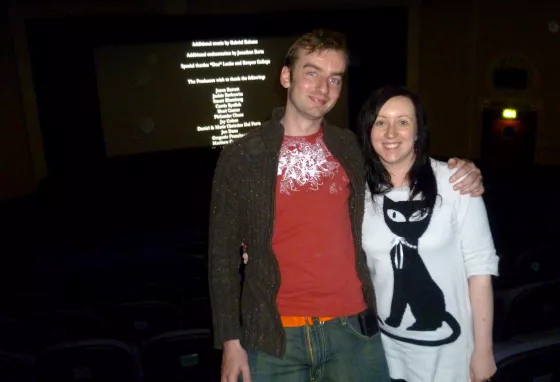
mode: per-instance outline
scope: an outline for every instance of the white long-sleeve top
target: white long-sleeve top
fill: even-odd
[[[365,214],[363,228],[363,244],[376,293],[379,320],[382,331],[382,339],[392,379],[410,382],[468,382],[470,358],[473,350],[473,323],[469,298],[468,277],[476,275],[498,275],[498,263],[483,199],[461,194],[453,189],[449,179],[454,170],[450,170],[446,163],[432,160],[432,166],[437,180],[438,196],[433,212],[423,214],[417,211],[418,204],[408,201],[410,191],[408,187],[394,189],[384,195],[376,196],[373,204],[370,193],[366,192]]]

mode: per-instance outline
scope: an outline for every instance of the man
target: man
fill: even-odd
[[[216,348],[223,348],[222,382],[235,382],[241,375],[244,382],[279,381],[388,381],[384,355],[377,327],[374,292],[365,258],[360,250],[365,188],[362,157],[355,138],[351,131],[330,125],[324,118],[338,100],[347,66],[348,58],[344,37],[336,32],[314,31],[299,38],[288,51],[281,73],[281,84],[287,91],[286,108],[274,110],[272,120],[223,149],[216,168],[212,195],[209,243],[209,275]],[[450,182],[466,176],[456,187],[477,197],[483,193],[480,172],[472,163],[454,160],[462,166]],[[242,241],[247,247],[252,259],[246,266],[242,286],[239,268],[241,262],[239,249]]]

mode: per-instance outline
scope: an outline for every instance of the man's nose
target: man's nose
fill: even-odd
[[[322,94],[326,94],[328,91],[328,83],[326,79],[322,79],[318,81],[316,86],[316,90],[322,93]]]

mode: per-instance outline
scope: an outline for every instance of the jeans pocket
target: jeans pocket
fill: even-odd
[[[363,333],[358,316],[354,315],[355,316],[343,317],[342,316],[341,321],[342,325],[346,331],[353,335],[365,340],[371,340],[379,336],[379,332],[372,336],[369,336]]]

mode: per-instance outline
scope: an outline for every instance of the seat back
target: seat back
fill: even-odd
[[[134,352],[129,346],[122,342],[113,340],[91,340],[57,345],[45,350],[38,358],[36,364],[37,373],[39,382],[68,382],[72,381],[91,382],[138,382],[140,378],[140,369],[138,359],[134,356]]]
[[[145,382],[151,382],[162,381],[171,382],[206,381],[219,380],[220,364],[220,355],[213,347],[210,330],[205,329],[191,330],[177,331],[161,335],[147,341],[143,347],[141,354]]]
[[[33,353],[39,346],[37,333],[33,326],[29,325],[23,320],[8,316],[0,315],[0,351],[4,351],[14,353]]]
[[[34,382],[34,362],[33,358],[23,356],[18,354],[6,352],[0,352],[0,381],[5,382]]]
[[[560,300],[558,297],[560,294],[560,281],[554,281],[537,284],[521,289],[519,293],[514,296],[506,308],[501,334],[502,339],[508,339],[513,336],[539,332],[556,328],[560,328]]]
[[[502,349],[502,355],[497,354],[496,361],[498,368],[497,372],[492,379],[493,382],[556,382],[560,381],[560,339],[556,339],[556,343],[549,341],[522,342],[513,344],[511,349]]]
[[[57,343],[105,338],[107,337],[105,330],[105,321],[103,316],[88,309],[66,309],[44,312],[36,316],[35,323],[35,327],[41,329],[42,335],[42,340],[45,346],[53,345]]]
[[[110,330],[111,337],[120,339],[124,341],[138,344],[145,340],[159,334],[167,332],[181,329],[181,312],[177,307],[169,303],[161,301],[141,301],[122,304],[116,306],[109,310],[107,314],[107,323]]]

